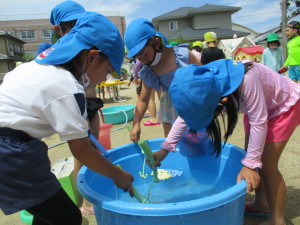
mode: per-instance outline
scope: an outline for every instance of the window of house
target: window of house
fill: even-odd
[[[31,41],[35,40],[34,30],[21,30],[20,33],[20,38],[25,41]]]
[[[51,38],[52,30],[50,29],[43,29],[42,32],[42,39],[46,40],[50,40]]]
[[[9,51],[14,52],[14,47],[13,43],[9,43]]]
[[[169,25],[170,30],[177,30],[178,29],[177,26],[177,21],[171,21],[170,20]]]

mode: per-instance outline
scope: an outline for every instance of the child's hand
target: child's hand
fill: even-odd
[[[153,156],[155,160],[155,164],[153,165],[150,164],[149,160],[147,160],[147,164],[148,164],[153,168],[162,166],[161,165],[161,163],[160,162],[164,160],[167,155],[168,155],[169,151],[164,149],[162,149],[153,153]]]
[[[247,184],[247,191],[250,192],[258,188],[258,187],[260,183],[260,177],[258,173],[255,169],[251,169],[247,167],[243,166],[243,167],[238,175],[237,179],[237,183],[241,181],[243,179],[245,179]]]
[[[280,72],[280,74],[285,72],[288,71],[288,67],[284,66],[278,71],[279,74]]]
[[[130,196],[132,197],[134,196],[133,192],[132,183],[134,180],[133,176],[129,173],[123,170],[122,171],[122,175],[113,180],[115,185],[120,188],[124,190],[125,192],[129,192]]]
[[[140,126],[137,122],[133,127],[130,133],[130,140],[134,142],[135,143],[137,143],[139,141],[140,137],[140,132],[141,134],[140,127]]]

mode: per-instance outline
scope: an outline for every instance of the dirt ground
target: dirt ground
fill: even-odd
[[[296,169],[300,166],[300,128],[299,126],[291,138],[284,151],[279,163],[279,167],[285,179],[287,187],[287,192],[286,217],[287,225],[300,225],[300,170]],[[122,104],[135,104],[137,100],[135,92],[135,87],[133,84],[128,88],[126,84],[121,87],[120,93],[121,97],[126,101],[119,103],[114,102],[108,95],[104,101],[106,107]],[[130,143],[128,129],[122,129],[111,133],[112,148],[125,144]],[[67,144],[62,144],[49,149],[49,156],[52,164],[58,159],[71,155]],[[142,139],[146,139],[159,138],[163,137],[163,130],[161,125],[157,126],[142,126]],[[238,125],[229,141],[231,143],[240,147],[243,147],[244,134],[242,124],[242,120],[240,117]],[[15,225],[24,224],[20,219],[18,213],[12,215],[6,216],[0,211],[0,225]],[[256,223],[260,223],[264,221],[264,219],[253,217],[245,217],[244,225],[252,225]],[[51,146],[61,142],[57,135],[54,135],[44,140],[49,146]],[[82,225],[96,225],[96,221],[94,216],[84,216]],[[247,199],[253,199],[253,193],[247,194]],[[120,125],[114,125],[112,130],[119,128],[122,124]]]

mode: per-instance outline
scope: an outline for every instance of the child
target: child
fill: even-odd
[[[208,48],[203,49],[201,57],[201,64],[204,65],[215,60],[216,59],[212,59],[212,57],[216,57],[216,55],[218,59],[222,59],[226,58],[226,57],[223,51],[217,47],[217,37],[216,33],[212,32],[208,32],[204,34],[204,39],[206,43],[207,47]]]
[[[170,151],[174,152],[179,141],[183,141],[186,144],[192,145],[196,147],[195,149],[194,147],[195,152],[190,152],[189,155],[193,155],[202,154],[199,152],[202,146],[206,144],[202,142],[202,136],[205,136],[205,130],[199,130],[196,135],[190,135],[190,132],[188,127],[184,121],[179,115],[178,117],[174,123],[166,139],[161,145],[162,149],[158,151],[157,151],[153,154],[157,161],[156,167],[164,158],[165,158]],[[216,60],[223,59],[218,57],[222,57],[219,53],[214,51],[209,57],[209,58],[205,58],[202,60],[210,64],[210,60],[214,61]],[[194,148],[190,148],[191,151]],[[208,57],[208,55],[203,56]]]
[[[124,45],[117,28],[105,17],[97,13],[87,12],[80,18],[70,32],[60,39],[55,45],[38,55],[35,61],[23,64],[5,76],[4,81],[0,87],[0,145],[0,166],[1,170],[0,183],[0,208],[6,215],[25,209],[34,216],[33,224],[64,224],[81,225],[82,219],[80,211],[63,190],[55,176],[50,170],[50,163],[47,153],[49,148],[40,140],[57,132],[63,140],[67,140],[72,153],[81,162],[94,171],[112,179],[117,186],[133,194],[131,183],[133,179],[132,175],[120,169],[104,158],[99,151],[91,146],[88,136],[88,128],[84,88],[93,86],[105,80],[106,75],[116,69],[119,75],[124,55]]]
[[[193,54],[184,46],[166,47],[160,35],[156,31],[152,23],[145,19],[139,18],[132,21],[127,28],[125,34],[125,42],[128,53],[128,58],[133,57],[138,59],[145,65],[140,72],[140,76],[143,81],[141,94],[136,105],[135,113],[133,123],[133,128],[130,135],[130,139],[136,143],[140,138],[140,123],[147,108],[151,94],[152,89],[163,91],[160,101],[160,105],[158,118],[163,124],[165,136],[168,134],[171,128],[171,123],[177,118],[177,114],[172,105],[172,103],[167,92],[175,72],[177,68],[188,65],[189,63],[198,64],[197,60]]]
[[[50,22],[54,27],[54,31],[61,37],[65,35],[70,29],[70,27],[74,27],[78,18],[82,16],[85,12],[85,9],[79,3],[69,0],[67,0],[60,3],[54,7],[51,11],[50,18]]]
[[[79,18],[85,13],[85,9],[78,3],[74,1],[67,0],[67,1],[62,2],[57,5],[52,9],[50,17],[50,22],[58,32],[61,37],[68,33],[75,25],[78,18]],[[96,97],[96,91],[94,87],[90,88],[86,88],[85,90],[87,105],[87,116],[91,132],[95,137],[99,137],[99,122],[100,124],[98,113],[99,108],[103,108],[103,103],[101,99]],[[81,212],[85,214],[95,214],[92,205],[87,200],[83,198],[82,203],[82,207],[80,207]],[[83,164],[74,157],[74,177],[76,181],[78,173]]]
[[[192,48],[191,52],[197,57],[197,58],[200,63],[201,61],[201,52],[203,48],[203,43],[200,41],[195,41],[194,43],[193,41]]]
[[[175,108],[190,128],[194,130],[205,128],[214,143],[213,151],[218,155],[222,147],[221,138],[222,132],[217,118],[225,107],[228,121],[224,137],[225,142],[232,133],[237,122],[239,107],[248,115],[249,122],[245,127],[245,131],[248,138],[246,157],[242,161],[243,167],[238,175],[237,180],[246,179],[248,192],[258,188],[261,179],[266,189],[257,194],[253,206],[262,211],[271,213],[269,219],[263,224],[274,225],[285,225],[284,214],[286,191],[285,183],[282,176],[278,169],[278,161],[283,150],[293,132],[300,122],[300,87],[285,76],[278,76],[278,73],[261,64],[249,61],[236,62],[228,59],[222,59],[200,67],[193,65],[179,69],[175,74],[169,92]]]
[[[267,44],[268,48],[263,51],[262,58],[262,63],[272,69],[276,71],[279,71],[281,67],[282,67],[284,62],[283,59],[283,55],[282,51],[280,47],[280,44],[278,36],[276,33],[270,33],[267,37]]]
[[[288,56],[282,68],[284,70],[289,70],[289,76],[294,82],[298,83],[300,80],[300,38],[299,34],[300,30],[300,26],[299,22],[295,21],[293,21],[289,23],[288,24],[285,32],[289,40],[287,44],[288,54]]]

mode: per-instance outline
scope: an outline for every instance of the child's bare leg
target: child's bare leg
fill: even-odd
[[[253,203],[249,204],[247,204],[247,206],[260,212],[270,212],[265,189],[263,180],[261,178],[261,182],[259,186],[255,191],[255,199]],[[245,135],[245,144],[244,149],[247,149],[249,141],[249,136]]]
[[[92,203],[91,203],[85,199],[83,197],[82,200],[82,204],[81,211],[84,213],[90,214],[94,214],[93,207]],[[74,159],[74,175],[75,181],[77,180],[77,176],[79,171],[83,165],[80,161],[75,158]]]
[[[163,123],[164,134],[166,138],[169,133],[172,127],[172,124],[171,123],[167,123],[163,122],[162,125]]]
[[[285,213],[286,191],[286,186],[283,178],[278,168],[278,162],[282,152],[288,141],[289,140],[280,142],[272,143],[266,143],[264,149],[263,155],[262,156],[262,160],[263,166],[260,173],[266,189],[266,193],[271,214],[270,218],[262,225],[285,225],[284,215]]]
[[[155,103],[155,91],[156,90],[152,89],[151,94],[148,105],[148,111],[149,111],[151,116],[150,120],[155,123],[157,122],[156,104]]]

